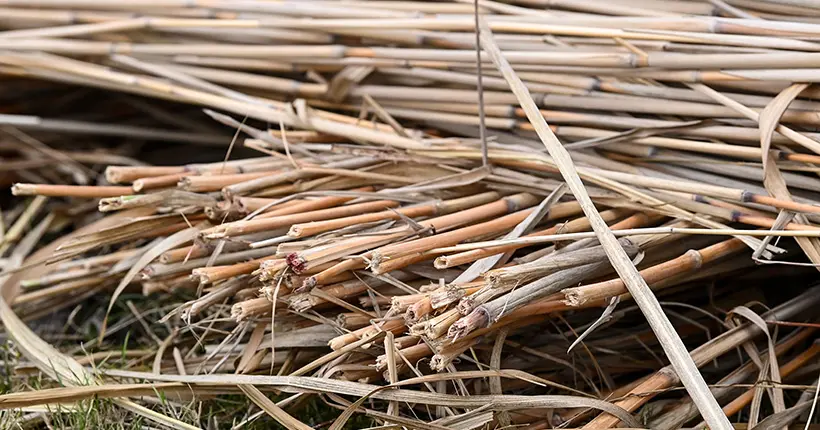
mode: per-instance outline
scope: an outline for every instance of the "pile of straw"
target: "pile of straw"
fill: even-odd
[[[342,412],[329,427],[338,430],[355,414],[369,415],[375,427],[435,429],[584,427],[734,428],[729,420],[762,429],[810,425],[817,395],[820,288],[814,286],[820,257],[820,96],[820,3],[801,0],[560,0],[400,1],[0,0],[0,73],[3,85],[0,177],[16,197],[4,199],[0,252],[3,326],[28,364],[65,387],[0,395],[0,408],[63,407],[98,395],[156,425],[193,429],[203,424],[165,415],[156,409],[158,393],[208,396],[243,392],[255,405],[241,424],[272,418],[289,429],[311,428],[293,416],[306,398],[316,397]],[[54,348],[25,324],[103,297],[108,306],[96,310],[98,337],[75,348]],[[99,362],[118,347],[109,337],[126,329],[145,334],[143,349],[118,351],[133,358],[118,367]],[[128,300],[133,325],[108,325],[109,314],[134,292],[157,298],[161,306],[142,313]]]

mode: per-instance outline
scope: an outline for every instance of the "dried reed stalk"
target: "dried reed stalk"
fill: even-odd
[[[0,201],[0,274],[3,279],[2,322],[27,361],[10,381],[42,371],[44,389],[2,396],[4,409],[113,397],[116,405],[165,427],[192,429],[194,425],[160,414],[156,395],[207,403],[212,395],[242,393],[262,410],[242,419],[241,427],[272,419],[290,428],[305,428],[299,406],[315,398],[342,412],[328,427],[341,429],[355,412],[366,415],[377,425],[432,429],[519,426],[530,428],[641,426],[674,428],[697,422],[711,428],[728,428],[729,416],[773,429],[800,420],[816,380],[816,264],[820,259],[820,141],[817,96],[820,24],[807,1],[533,0],[234,2],[159,0],[120,2],[66,0],[0,1],[0,73],[8,84],[0,99],[0,179],[13,193]],[[60,353],[25,325],[52,339],[46,317],[60,328]],[[757,322],[732,327],[720,318],[731,308]],[[754,344],[765,327],[778,329],[763,356]],[[123,350],[113,335],[127,332],[144,348]],[[771,309],[760,318],[737,308],[751,303]],[[108,337],[88,340],[81,335],[98,330],[101,319]],[[772,393],[773,415],[761,403],[766,390]],[[107,359],[105,373],[82,366]],[[274,404],[266,397],[273,392],[293,394]],[[772,385],[747,385],[768,376]],[[134,372],[150,362],[152,373]],[[64,236],[50,246],[43,238]]]

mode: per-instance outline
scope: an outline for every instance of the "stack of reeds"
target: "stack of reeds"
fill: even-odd
[[[198,425],[151,410],[160,391],[198,397],[243,392],[261,411],[249,411],[243,425],[267,414],[287,428],[309,428],[293,416],[305,398],[316,396],[343,413],[329,426],[338,430],[357,412],[384,426],[431,429],[584,427],[733,428],[729,420],[757,428],[809,427],[817,398],[820,240],[820,105],[820,3],[801,0],[556,0],[400,1],[0,0],[1,177],[15,197],[4,200],[0,252],[3,298],[0,317],[27,363],[67,387],[0,395],[0,409],[67,404],[100,395],[149,420],[180,429]],[[106,303],[93,311],[98,337],[73,348],[51,346],[24,324],[89,303]],[[148,338],[138,349],[123,349],[109,339],[131,329]],[[128,299],[134,292],[157,298],[157,307],[140,310]],[[108,324],[108,317],[125,303],[133,316],[123,324]],[[117,365],[97,365],[114,352],[130,358]],[[267,395],[291,393],[276,404]]]

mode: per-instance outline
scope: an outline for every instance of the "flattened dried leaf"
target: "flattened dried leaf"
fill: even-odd
[[[783,114],[793,100],[810,85],[798,82],[785,89],[764,108],[759,117],[760,138],[764,173],[764,186],[774,197],[784,200],[793,201],[785,180],[777,165],[775,159],[770,155],[771,139]],[[812,263],[820,265],[820,240],[809,238],[795,238]],[[782,210],[777,219],[777,224],[785,224],[793,218],[799,223],[808,224],[808,219],[802,214],[792,214]],[[764,239],[764,244],[768,244],[771,239],[771,235]]]

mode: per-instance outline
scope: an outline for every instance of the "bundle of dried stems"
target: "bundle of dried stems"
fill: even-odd
[[[244,394],[259,412],[245,411],[240,426],[267,417],[290,429],[312,428],[296,417],[307,398],[317,398],[342,413],[324,425],[340,430],[357,413],[386,428],[677,428],[695,425],[713,428],[811,426],[810,401],[817,401],[820,240],[820,96],[820,5],[802,0],[477,0],[425,1],[299,0],[208,1],[0,0],[0,179],[11,194],[0,199],[0,313],[5,331],[23,354],[15,377],[40,371],[54,380],[53,388],[0,394],[0,410],[113,398],[117,406],[158,425],[189,429],[211,424],[172,417],[160,411],[158,397],[202,401],[225,394]],[[61,333],[93,327],[94,339],[44,341],[43,318],[67,319]],[[124,333],[140,334],[138,348],[119,345]],[[269,394],[295,393],[275,404]]]

